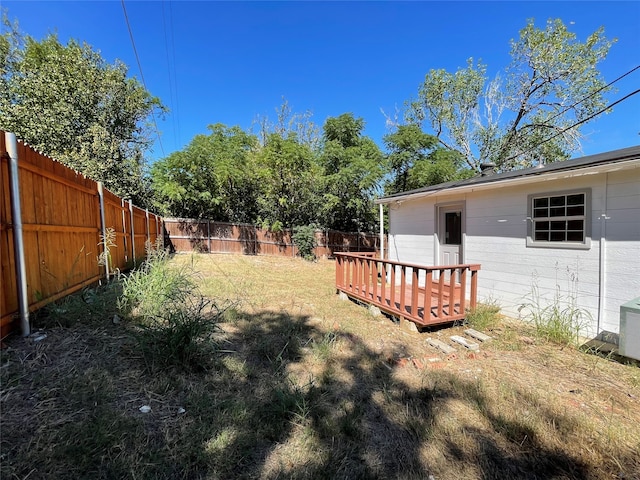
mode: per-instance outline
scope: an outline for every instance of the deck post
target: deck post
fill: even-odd
[[[470,306],[471,310],[476,308],[477,300],[477,269],[475,269],[471,271],[471,285],[470,302]]]
[[[438,300],[437,315],[438,319],[442,319],[443,315],[443,303],[444,283],[445,277],[444,273],[444,269],[440,268],[439,271],[438,294]]]
[[[372,261],[372,270],[371,274],[372,280],[372,297],[375,303],[376,300],[377,302],[378,294],[378,260],[374,259]]]
[[[413,266],[412,271],[412,289],[410,313],[413,317],[419,317],[418,300],[419,275],[419,270]]]
[[[400,311],[401,311],[403,315],[405,315],[406,299],[406,268],[403,264],[401,267],[401,278],[400,301]]]
[[[423,320],[427,324],[431,317],[432,293],[433,284],[432,283],[432,269],[426,269],[425,274],[426,275],[425,282],[425,288],[424,309]]]
[[[396,267],[395,265],[391,265],[391,273],[390,294],[390,306],[392,309],[396,309],[395,304],[396,281]]]
[[[461,314],[465,313],[466,305],[466,288],[467,268],[463,268],[461,272],[460,281],[460,312]]]
[[[380,231],[379,236],[380,234],[380,260],[384,260],[385,256],[384,255],[384,217],[383,204],[379,204],[379,215]]]
[[[449,310],[448,315],[452,317],[455,313],[455,287],[456,283],[455,281],[458,268],[451,268],[449,278]]]

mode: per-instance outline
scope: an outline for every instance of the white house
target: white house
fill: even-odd
[[[640,146],[637,146],[537,167],[497,174],[487,171],[471,179],[431,186],[378,199],[376,203],[389,208],[388,257],[392,260],[430,265],[481,263],[478,285],[479,300],[491,300],[499,304],[505,314],[518,318],[520,306],[530,302],[534,293],[538,292],[543,302],[552,302],[556,294],[564,301],[573,301],[587,316],[582,335],[593,336],[605,332],[620,333],[620,306],[640,296]]]

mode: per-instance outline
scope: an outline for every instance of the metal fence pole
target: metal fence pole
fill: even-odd
[[[23,230],[21,214],[20,191],[18,165],[17,142],[15,134],[7,132],[5,132],[5,139],[7,151],[9,158],[10,188],[10,199],[12,216],[15,262],[17,287],[22,336],[30,336],[29,308],[28,304],[26,271],[24,246],[23,239]]]
[[[110,280],[110,269],[109,248],[107,240],[107,237],[105,221],[104,194],[103,183],[98,181],[98,193],[100,208],[100,218],[102,234],[102,239],[104,258],[104,262],[106,278],[107,282],[111,281]]]

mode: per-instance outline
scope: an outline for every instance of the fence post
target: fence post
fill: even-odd
[[[131,232],[132,250],[133,264],[135,268],[137,258],[136,260],[135,242],[134,219],[133,206],[131,198],[128,202],[129,203],[130,221]]]
[[[155,242],[158,247],[158,248],[163,248],[163,246],[161,247],[161,241],[158,241],[159,236],[160,238],[159,225],[159,218],[157,214],[154,214],[155,224],[156,239]]]
[[[103,183],[98,181],[98,193],[100,208],[100,219],[102,235],[102,240],[104,259],[105,273],[107,282],[111,281],[110,280],[110,267],[109,248],[107,238],[105,219],[104,196]]]
[[[5,139],[7,152],[9,159],[8,165],[10,177],[10,198],[13,229],[14,249],[16,274],[18,299],[22,336],[27,337],[30,333],[29,310],[27,292],[27,285],[22,221],[21,214],[20,191],[18,165],[17,140],[14,133],[5,132]]]
[[[210,223],[210,219],[207,219],[207,230],[208,248],[208,253],[211,254],[211,242]]]
[[[121,198],[122,227],[123,238],[124,254],[124,258],[125,264],[128,262],[128,256],[127,235],[126,228],[125,205],[125,200]],[[124,269],[126,265],[122,265]]]
[[[145,209],[146,219],[146,236],[145,247],[148,243],[149,245],[148,249],[151,249],[150,240],[150,232],[149,213],[148,209],[149,208]]]

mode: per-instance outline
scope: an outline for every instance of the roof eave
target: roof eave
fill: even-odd
[[[632,168],[640,168],[640,146],[616,151],[626,155],[612,156],[604,161],[593,163],[580,163],[576,165],[583,158],[567,161],[572,163],[562,168],[561,163],[551,164],[553,168],[541,169],[528,169],[522,175],[503,178],[499,175],[489,176],[484,180],[468,183],[468,179],[452,185],[450,182],[404,193],[396,194],[374,200],[374,204],[383,205],[403,201],[417,199],[438,194],[453,194],[479,190],[491,189],[505,186],[539,182],[558,178],[569,178],[594,173]],[[591,156],[596,157],[604,154]],[[582,157],[586,159],[591,157]]]

